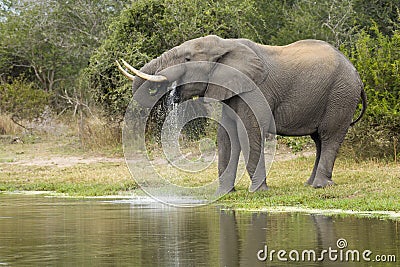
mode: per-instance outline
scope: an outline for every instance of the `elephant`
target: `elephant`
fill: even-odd
[[[145,64],[139,71],[123,60],[124,68],[117,62],[119,70],[133,82],[133,92],[137,101],[144,106],[150,106],[150,100],[166,93],[169,85],[177,81],[196,77],[204,82],[179,85],[176,89],[182,102],[197,96],[211,98],[224,103],[222,118],[229,127],[219,127],[217,136],[219,191],[223,193],[234,191],[239,155],[244,148],[240,132],[239,119],[246,131],[249,144],[246,160],[246,168],[251,180],[250,192],[267,190],[263,145],[268,129],[257,130],[257,119],[253,111],[254,106],[260,106],[260,96],[265,99],[270,110],[274,119],[276,134],[284,136],[311,136],[316,146],[316,157],[312,172],[305,184],[319,189],[335,184],[332,180],[332,172],[339,149],[349,128],[361,119],[367,108],[366,94],[358,72],[348,59],[337,49],[326,42],[318,40],[301,40],[285,46],[273,46],[259,44],[247,39],[224,39],[215,35],[211,35],[187,41]],[[223,86],[205,82],[217,75],[223,77],[222,81],[235,86],[235,90],[228,90]],[[225,66],[235,69],[247,78],[239,77],[236,73],[226,74],[221,66]],[[353,121],[360,99],[362,103],[362,108],[358,117]],[[249,79],[258,87],[259,93],[249,84]],[[138,90],[146,81],[150,84],[142,90]],[[201,62],[209,63],[210,67],[204,66]],[[175,72],[167,71],[175,66]]]

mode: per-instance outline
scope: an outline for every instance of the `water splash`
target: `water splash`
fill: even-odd
[[[167,97],[166,104],[167,102],[167,112],[168,116],[167,118],[168,122],[165,126],[169,127],[168,128],[169,134],[170,132],[169,136],[175,136],[180,133],[176,132],[179,131],[178,126],[179,113],[178,108],[179,102],[178,104],[179,99],[178,92],[176,86],[176,82],[174,82],[171,86],[170,88],[172,89]]]
[[[171,90],[167,98],[167,102],[166,100],[168,107],[178,106],[179,97],[176,85],[178,83],[174,82],[173,82],[171,86],[167,89],[171,89]]]
[[[162,131],[162,145],[167,147],[175,147],[175,148],[179,147],[179,134],[180,136],[179,119],[180,113],[178,108],[179,104],[178,102],[179,100],[178,92],[176,86],[176,81],[169,87],[172,89],[167,97],[166,101],[167,107],[167,117],[164,123]],[[178,152],[175,156],[179,156]],[[169,160],[174,160],[173,158]]]

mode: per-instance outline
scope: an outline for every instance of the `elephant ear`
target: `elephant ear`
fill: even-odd
[[[245,45],[234,40],[224,40],[225,44],[222,54],[217,62],[218,63],[211,74],[210,81],[207,89],[205,93],[205,97],[211,98],[222,101],[230,98],[236,95],[253,90],[255,88],[249,79],[253,81],[257,85],[262,82],[267,74],[263,63],[256,53],[252,49]],[[247,78],[243,76],[244,74]]]

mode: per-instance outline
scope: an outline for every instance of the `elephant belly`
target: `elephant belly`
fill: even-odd
[[[319,124],[321,120],[323,111],[318,108],[309,108],[293,105],[283,105],[276,109],[276,113],[275,111],[274,114],[275,123],[277,134],[281,135],[290,136],[300,136],[309,135],[317,131]]]

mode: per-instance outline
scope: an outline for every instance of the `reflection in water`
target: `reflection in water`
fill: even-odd
[[[244,230],[246,233],[245,239],[241,239],[239,233],[239,226],[237,221],[235,211],[230,212],[220,211],[220,258],[221,266],[263,266],[266,264],[258,260],[256,254],[260,249],[264,248],[266,240],[267,224],[267,216],[265,213],[253,214],[250,215],[250,222]]]
[[[274,262],[260,262],[257,258],[257,252],[267,245],[269,250],[314,250],[319,252],[330,247],[336,248],[336,242],[340,237],[348,241],[348,248],[362,250],[369,249],[375,254],[397,255],[399,262],[400,252],[399,222],[365,219],[330,217],[316,215],[288,214],[247,213],[221,210],[213,206],[193,209],[179,209],[166,206],[144,199],[128,201],[94,201],[24,196],[0,195],[0,265],[26,265],[134,266],[286,266],[288,262],[279,262],[275,257]],[[298,266],[342,266],[339,262],[325,262],[298,263]],[[346,264],[346,266],[365,266],[365,262]],[[386,263],[378,264],[373,266],[396,266]]]

